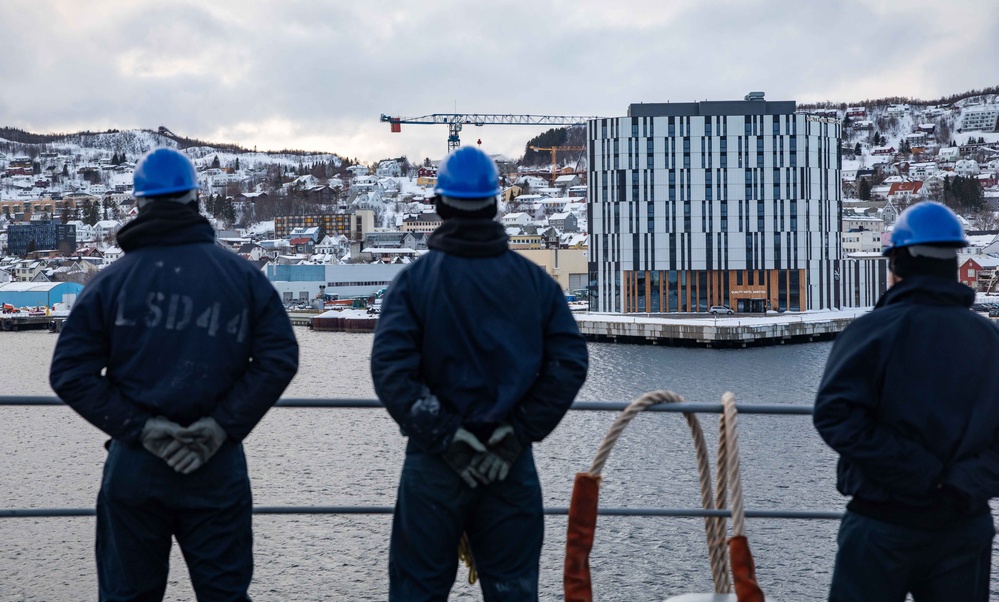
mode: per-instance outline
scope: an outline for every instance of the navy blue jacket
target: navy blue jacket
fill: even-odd
[[[377,395],[411,441],[430,453],[442,452],[460,425],[480,436],[506,420],[523,443],[542,440],[558,425],[585,379],[588,361],[586,345],[558,284],[538,266],[507,248],[507,235],[496,221],[447,219],[428,240],[431,250],[395,277],[383,301],[371,357],[372,376]]]
[[[856,320],[837,339],[830,354],[815,404],[814,424],[825,441],[841,456],[838,468],[838,488],[841,493],[871,502],[915,508],[935,506],[938,484],[953,487],[967,497],[967,510],[983,509],[988,499],[999,496],[999,368],[999,328],[969,309],[975,293],[959,282],[934,276],[909,276],[888,290],[872,312]]]
[[[61,399],[90,422],[114,438],[127,443],[137,443],[146,419],[159,415],[184,425],[206,416],[214,417],[232,440],[241,441],[275,403],[297,371],[298,346],[286,312],[274,287],[258,269],[236,254],[217,246],[211,225],[188,206],[162,200],[149,205],[119,233],[119,242],[126,253],[85,286],[62,330],[53,356],[49,383]]]

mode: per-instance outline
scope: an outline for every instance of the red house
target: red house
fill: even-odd
[[[977,286],[978,278],[983,268],[974,258],[969,258],[959,267],[958,278],[960,282],[976,290],[977,290]]]

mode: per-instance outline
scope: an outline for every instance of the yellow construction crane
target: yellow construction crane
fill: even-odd
[[[551,173],[551,186],[555,187],[555,181],[557,177],[557,172],[556,153],[559,151],[585,151],[587,147],[581,146],[564,146],[540,147],[530,146],[530,149],[536,151],[551,151]]]

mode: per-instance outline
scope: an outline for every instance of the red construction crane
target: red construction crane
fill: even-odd
[[[592,119],[600,119],[595,116],[561,116],[514,114],[434,114],[417,117],[392,117],[384,114],[380,115],[380,121],[391,123],[391,132],[400,133],[402,124],[440,124],[447,125],[449,129],[448,146],[448,153],[460,146],[459,133],[464,125],[482,126],[487,124],[508,125],[548,125],[555,126],[578,125]]]

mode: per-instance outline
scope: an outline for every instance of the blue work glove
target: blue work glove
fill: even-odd
[[[488,440],[488,453],[478,459],[475,468],[487,481],[488,483],[505,480],[513,464],[522,452],[523,447],[515,435],[513,427],[504,423],[495,429]]]
[[[488,483],[475,467],[475,462],[487,453],[487,447],[481,443],[475,435],[460,426],[453,436],[447,448],[441,456],[444,460],[464,481],[470,488],[475,488],[479,482]]]
[[[176,436],[177,440],[182,444],[182,448],[178,449],[166,459],[168,464],[176,471],[185,474],[189,474],[204,465],[218,450],[227,439],[227,435],[214,418],[204,417],[179,431]]]

